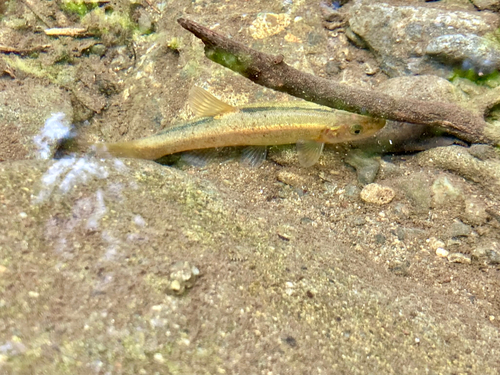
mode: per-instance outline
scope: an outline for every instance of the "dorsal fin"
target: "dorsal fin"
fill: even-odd
[[[236,112],[237,108],[233,107],[218,99],[212,95],[207,91],[199,87],[195,86],[190,90],[189,97],[189,104],[191,108],[197,116],[206,117],[213,117],[222,114],[232,112]]]

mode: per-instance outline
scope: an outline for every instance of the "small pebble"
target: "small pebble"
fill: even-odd
[[[456,221],[451,225],[450,230],[450,237],[462,237],[469,236],[472,232],[472,228],[468,225],[458,220],[454,220]]]
[[[458,187],[453,185],[446,176],[439,176],[434,182],[432,186],[433,199],[434,205],[447,205],[452,204],[458,200],[459,200],[462,195],[462,190]]]
[[[301,176],[294,173],[282,170],[277,175],[277,177],[278,181],[282,182],[290,186],[298,188],[304,188],[306,184],[305,179]]]
[[[458,253],[452,253],[448,255],[448,258],[449,262],[453,263],[457,263],[470,264],[471,262],[471,257],[467,255],[460,253],[456,252]]]
[[[436,255],[440,257],[447,258],[450,252],[445,249],[440,247],[436,249]]]
[[[195,266],[191,266],[189,262],[185,261],[178,261],[171,266],[170,273],[170,280],[167,291],[173,294],[179,295],[183,294],[185,290],[193,287],[200,273],[199,269]]]
[[[465,223],[477,226],[484,224],[487,220],[489,215],[486,211],[486,207],[483,203],[478,200],[465,200],[465,209],[462,214],[461,218]]]
[[[443,248],[445,246],[444,242],[434,237],[432,237],[427,240],[431,249],[435,251],[439,248]]]
[[[155,353],[153,357],[156,362],[159,363],[164,363],[165,361],[164,357],[163,356],[161,353]]]
[[[395,197],[395,193],[393,189],[374,183],[365,186],[362,190],[360,194],[361,199],[366,202],[369,203],[377,204],[381,205],[390,203],[393,199]]]
[[[355,168],[356,170],[359,183],[365,185],[373,182],[376,177],[380,167],[380,158],[376,157],[373,157],[369,154],[359,149],[354,149],[349,151],[346,157],[345,162]]]
[[[496,241],[478,246],[472,250],[472,256],[476,259],[483,260],[487,263],[494,265],[500,264],[500,244]]]

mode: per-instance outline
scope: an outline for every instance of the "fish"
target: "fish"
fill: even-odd
[[[273,145],[296,144],[299,162],[304,167],[312,166],[317,162],[323,150],[324,144],[344,143],[370,137],[384,127],[386,120],[334,109],[308,102],[264,103],[253,104],[237,107],[227,104],[200,87],[194,85],[189,94],[188,103],[196,115],[194,119],[171,127],[155,135],[134,140],[111,143],[98,143],[92,148],[97,156],[107,156],[156,160],[164,156],[188,151],[233,146],[246,146],[243,151],[243,157],[251,166],[258,166],[266,160],[267,147]]]

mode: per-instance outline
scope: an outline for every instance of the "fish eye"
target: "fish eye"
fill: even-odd
[[[361,134],[363,129],[363,127],[361,125],[357,124],[352,126],[351,125],[350,130],[351,134],[356,135]]]

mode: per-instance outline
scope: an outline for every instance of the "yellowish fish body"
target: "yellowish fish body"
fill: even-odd
[[[189,101],[191,106],[198,116],[205,116],[170,128],[158,134],[145,138],[123,142],[97,144],[95,148],[100,155],[109,154],[113,156],[155,160],[163,156],[185,151],[230,146],[265,146],[297,143],[300,163],[305,166],[313,165],[317,161],[325,143],[341,143],[366,138],[373,135],[385,125],[385,120],[378,119],[320,106],[309,103],[293,102],[287,103],[251,105],[238,108],[233,107],[219,100],[201,88],[196,87],[191,91]]]

